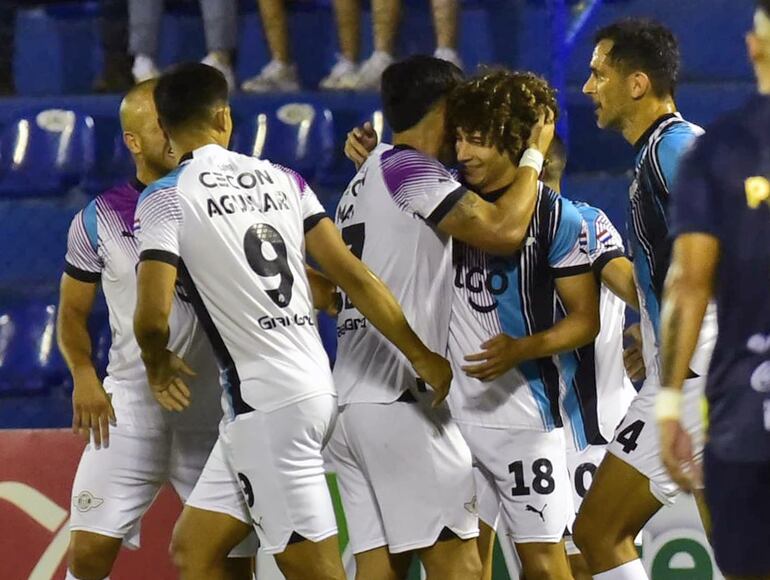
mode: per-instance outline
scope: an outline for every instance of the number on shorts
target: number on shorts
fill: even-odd
[[[277,230],[268,224],[255,224],[248,229],[244,238],[244,251],[248,262],[253,271],[261,277],[269,277],[280,276],[278,288],[266,289],[266,295],[278,306],[283,308],[289,305],[292,296],[294,279],[288,261],[287,247],[283,238]],[[276,258],[269,258],[265,256],[266,245],[271,248]]]
[[[362,257],[365,240],[365,223],[358,223],[342,228],[341,235],[345,244],[349,246],[351,252],[360,260]],[[353,305],[345,295],[344,309],[348,309],[353,308]]]
[[[532,470],[534,477],[532,483],[532,488],[537,493],[543,495],[551,494],[555,489],[555,481],[552,476],[553,474],[553,466],[549,459],[543,458],[539,458],[534,461],[532,465]],[[508,465],[508,471],[513,475],[514,485],[511,489],[511,492],[514,497],[528,495],[532,492],[525,482],[523,461],[516,461]]]
[[[640,420],[636,420],[617,434],[616,439],[622,446],[623,451],[627,454],[635,450],[638,446],[637,441],[645,425],[644,421]]]
[[[595,464],[587,462],[579,465],[575,471],[574,478],[575,491],[580,498],[584,498],[593,480],[597,467]],[[587,484],[586,482],[586,474],[591,475]]]

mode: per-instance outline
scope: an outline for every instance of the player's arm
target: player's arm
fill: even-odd
[[[323,217],[305,235],[307,250],[329,278],[344,291],[360,312],[391,342],[406,356],[419,376],[437,392],[436,404],[447,396],[452,376],[449,364],[444,358],[428,349],[409,325],[398,302],[384,283],[350,252],[339,232],[330,219]]]
[[[70,370],[74,384],[72,399],[73,407],[73,418],[72,429],[88,441],[92,431],[95,448],[109,447],[109,427],[117,421],[109,396],[105,391],[97,375],[92,359],[92,344],[87,324],[92,310],[98,287],[98,282],[80,280],[66,273],[61,277],[57,327],[57,337],[59,348]]]
[[[601,280],[612,292],[626,303],[630,307],[638,311],[639,309],[638,295],[635,281],[632,262],[626,256],[619,256],[610,260],[603,265],[601,269]]]
[[[537,201],[538,181],[544,159],[554,135],[553,115],[549,110],[540,116],[538,123],[533,127],[525,156],[532,154],[539,157],[534,164],[520,163],[512,184],[502,196],[494,202],[487,202],[475,193],[468,191],[437,225],[439,230],[472,246],[492,254],[509,255],[519,249],[523,243],[530,225]]]
[[[322,273],[315,269],[306,265],[306,272],[312,295],[314,308],[325,312],[331,316],[336,316],[340,311],[342,302],[340,293],[337,290],[337,286]]]
[[[503,333],[482,344],[483,352],[466,356],[465,360],[476,364],[465,365],[462,369],[470,376],[485,381],[493,380],[519,364],[526,361],[541,358],[576,349],[593,341],[599,332],[599,302],[597,285],[594,276],[590,271],[572,276],[557,278],[556,288],[567,312],[566,316],[547,330],[522,338],[513,338]]]

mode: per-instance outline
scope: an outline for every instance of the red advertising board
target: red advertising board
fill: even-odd
[[[0,577],[4,580],[60,580],[64,578],[68,537],[68,521],[71,502],[71,486],[77,465],[84,446],[83,441],[67,430],[0,430]],[[138,551],[122,550],[111,576],[112,580],[143,578],[162,580],[176,578],[167,551],[172,528],[180,510],[180,503],[172,490],[165,488],[144,519],[142,526],[141,547]]]

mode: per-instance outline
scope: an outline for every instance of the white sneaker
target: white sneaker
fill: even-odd
[[[328,75],[319,82],[319,88],[327,90],[349,90],[355,88],[358,76],[358,66],[345,57],[340,56]]]
[[[395,61],[390,54],[380,51],[376,51],[360,66],[355,88],[357,91],[379,91],[380,87],[382,74],[387,67]]]
[[[296,65],[283,63],[273,60],[263,68],[259,74],[243,82],[241,86],[243,91],[255,93],[278,92],[296,92],[300,90],[296,69]]]
[[[434,53],[434,57],[440,59],[450,62],[458,67],[458,68],[463,69],[463,65],[461,60],[458,54],[454,49],[445,47],[443,48],[437,48]]]
[[[223,74],[227,82],[230,94],[237,88],[234,72],[231,65],[218,57],[217,55],[210,53],[200,63],[205,64],[217,69]]]
[[[132,72],[135,82],[138,83],[154,78],[158,77],[160,73],[151,57],[139,54],[135,56],[132,68]]]

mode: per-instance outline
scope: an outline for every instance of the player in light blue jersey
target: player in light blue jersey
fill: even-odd
[[[620,425],[583,503],[575,525],[575,540],[586,558],[594,578],[605,580],[639,580],[647,577],[634,544],[634,539],[645,524],[662,506],[673,502],[680,490],[667,474],[659,456],[659,443],[653,408],[659,385],[657,342],[660,296],[670,257],[667,210],[670,192],[680,158],[702,130],[681,118],[673,98],[679,67],[679,53],[676,38],[662,25],[646,20],[625,20],[600,30],[595,37],[596,44],[590,66],[591,73],[582,90],[594,103],[599,128],[618,130],[637,150],[634,179],[630,191],[630,238],[639,297],[647,380]],[[696,448],[703,441],[699,404],[716,329],[706,323],[697,351],[690,364],[691,375],[687,385],[686,428],[694,437]]]

